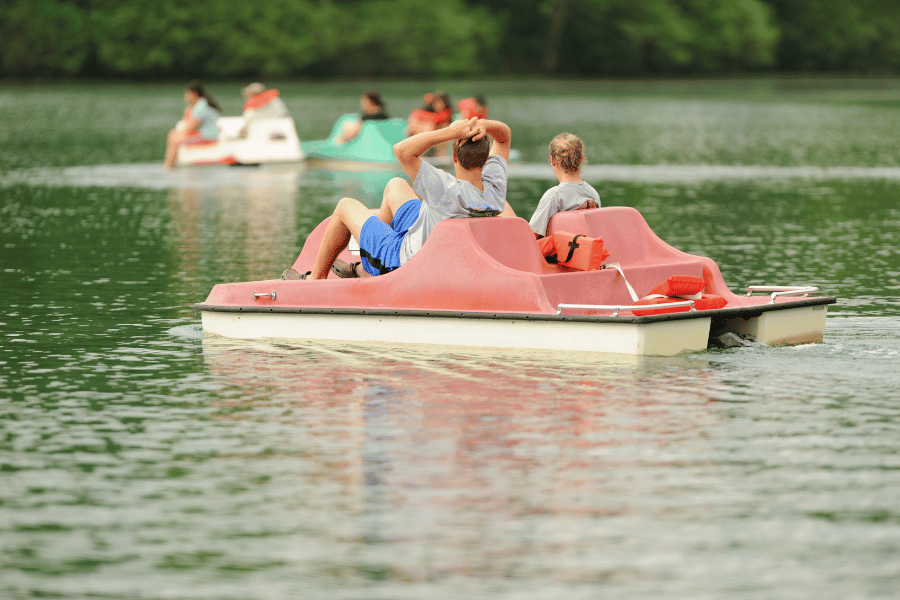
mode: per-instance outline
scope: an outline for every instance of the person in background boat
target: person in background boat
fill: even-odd
[[[368,89],[360,98],[361,115],[359,120],[345,123],[341,133],[335,141],[339,145],[351,140],[359,134],[365,121],[370,120],[386,120],[390,118],[386,111],[386,105],[378,92],[373,89]]]
[[[421,107],[413,110],[407,122],[407,135],[411,136],[421,132],[432,131],[449,126],[452,120],[452,113],[449,94],[439,89],[433,94],[429,93],[423,96],[423,103]]]
[[[222,116],[222,109],[199,81],[192,81],[185,87],[184,96],[187,106],[181,120],[168,134],[166,153],[164,164],[165,168],[170,169],[174,166],[180,143],[193,144],[216,140],[218,136],[217,120]]]
[[[313,270],[301,275],[290,267],[282,275],[283,279],[325,279],[331,270],[342,277],[356,277],[387,273],[401,266],[420,249],[437,223],[448,218],[503,216],[516,216],[506,200],[507,168],[511,135],[509,127],[500,121],[471,119],[456,121],[446,128],[416,134],[394,145],[394,152],[412,182],[411,186],[405,179],[397,177],[390,180],[384,190],[382,203],[377,217],[364,203],[352,198],[344,198],[339,201],[325,231]],[[420,157],[433,146],[452,141],[455,176],[424,161]],[[337,256],[348,245],[351,235],[359,244],[362,261],[350,264],[337,260]]]
[[[596,190],[581,178],[580,173],[584,157],[584,149],[582,141],[576,136],[570,133],[562,133],[553,138],[549,146],[550,162],[559,184],[547,190],[543,195],[529,223],[537,238],[545,237],[550,219],[556,212],[600,207],[600,197]]]
[[[269,118],[286,117],[290,116],[288,109],[284,102],[280,97],[278,90],[274,89],[268,89],[261,83],[255,82],[250,84],[242,89],[242,95],[245,99],[242,116],[246,121],[255,118]]]
[[[479,94],[473,97],[460,100],[457,105],[461,118],[468,119],[475,117],[485,119],[489,117],[489,110],[486,99],[483,95]]]

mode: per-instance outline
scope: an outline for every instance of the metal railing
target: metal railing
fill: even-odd
[[[808,294],[818,292],[820,288],[813,286],[748,286],[747,296],[752,296],[755,292],[771,293],[770,304],[774,304],[777,297],[798,295],[807,296]]]
[[[558,304],[556,315],[560,315],[564,309],[585,310],[609,310],[613,312],[612,316],[618,316],[619,310],[632,310],[637,309],[641,311],[645,311],[662,310],[677,307],[688,306],[691,311],[695,311],[694,300],[685,300],[676,302],[654,305],[593,305],[571,304]]]

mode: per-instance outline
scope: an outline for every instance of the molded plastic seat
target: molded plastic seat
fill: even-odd
[[[671,274],[701,276],[710,283],[707,292],[725,297],[731,304],[739,300],[727,287],[715,262],[709,258],[692,255],[681,251],[671,246],[656,235],[639,212],[633,207],[617,207],[567,211],[555,214],[550,221],[547,232],[560,231],[579,233],[592,237],[603,237],[605,248],[611,253],[605,264],[619,263],[639,297],[644,296],[655,286],[661,283]]]
[[[603,237],[605,248],[611,253],[607,262],[617,262],[624,266],[628,264],[650,261],[657,263],[674,260],[681,261],[688,255],[672,247],[657,236],[650,228],[643,217],[636,209],[629,207],[606,207],[594,209],[566,211],[557,213],[551,218],[548,228],[548,235],[554,231],[566,231],[572,233],[579,233],[592,237]]]

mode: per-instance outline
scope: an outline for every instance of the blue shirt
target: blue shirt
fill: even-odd
[[[215,140],[218,138],[218,127],[216,123],[221,114],[210,106],[205,98],[200,98],[193,106],[191,112],[192,117],[200,122],[197,129],[200,134],[204,139]]]

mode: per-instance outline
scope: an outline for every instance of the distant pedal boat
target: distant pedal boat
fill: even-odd
[[[823,341],[827,308],[837,298],[817,295],[817,288],[808,286],[756,287],[743,297],[729,291],[714,260],[678,251],[656,236],[637,210],[623,206],[558,213],[551,219],[551,230],[602,238],[610,255],[601,268],[578,271],[545,260],[526,221],[516,218],[451,219],[439,222],[420,251],[398,270],[374,278],[338,279],[333,273],[322,281],[293,281],[273,280],[215,285],[205,302],[197,304],[205,333],[237,338],[282,338],[514,348],[670,356],[707,349],[711,338],[729,332],[768,344],[799,344]],[[675,297],[653,304],[651,291],[679,278],[702,281],[703,295],[720,299],[704,310],[700,301]],[[328,219],[312,231],[292,268],[301,273],[311,270]],[[359,258],[346,249],[340,257],[349,263]]]
[[[387,169],[401,169],[393,150],[394,144],[406,138],[406,121],[396,118],[381,120],[366,120],[356,137],[342,144],[336,143],[346,122],[359,120],[360,113],[350,113],[341,116],[335,123],[328,137],[323,140],[305,141],[301,142],[301,148],[307,160],[311,164],[345,170]],[[429,163],[445,167],[453,164],[449,151],[443,155],[422,157]],[[510,161],[518,160],[520,155],[519,150],[511,149],[510,154]]]
[[[182,144],[179,149],[176,164],[182,166],[215,164],[254,165],[268,163],[300,162],[304,159],[294,121],[291,117],[256,118],[247,120],[242,117],[221,117],[217,122],[219,129],[218,140],[191,144]]]
[[[342,144],[336,143],[346,122],[359,120],[360,113],[350,113],[341,116],[335,123],[327,139],[301,142],[301,148],[308,162],[355,163],[363,167],[394,167],[399,165],[393,151],[393,145],[405,138],[406,121],[397,118],[382,120],[368,120],[363,123],[358,134],[352,139]]]

